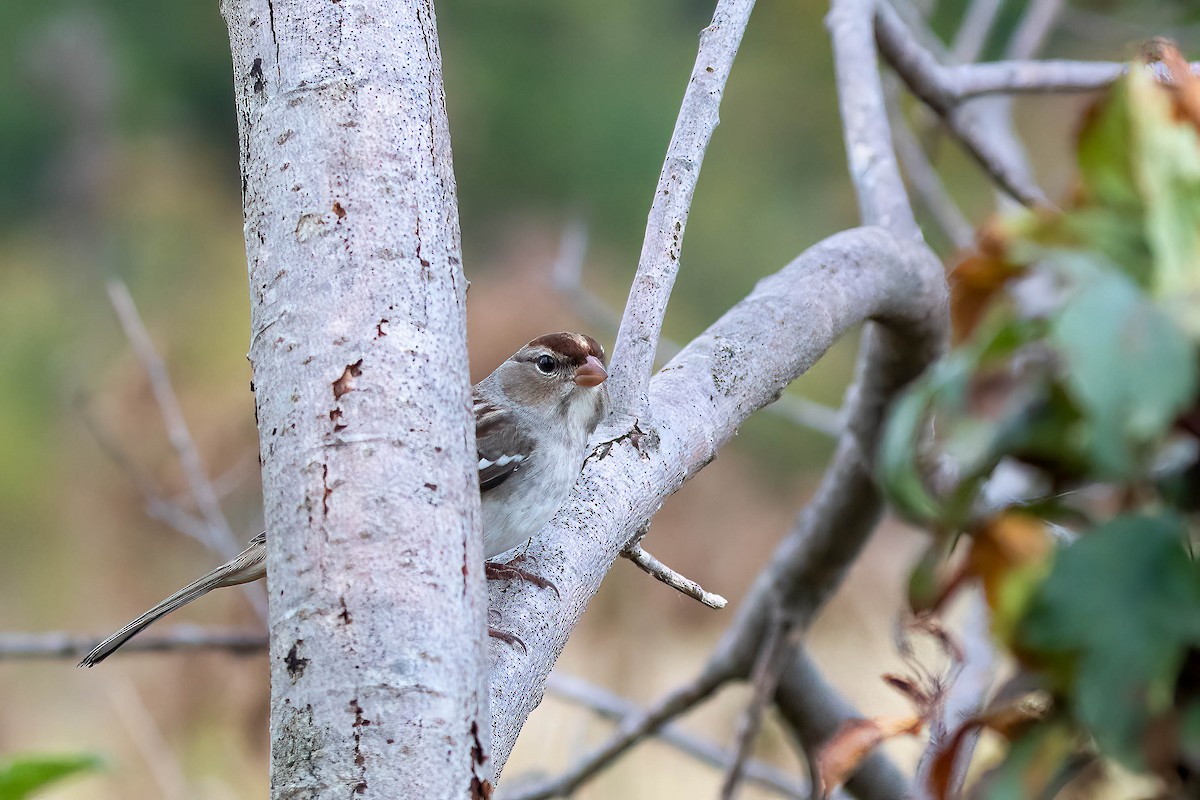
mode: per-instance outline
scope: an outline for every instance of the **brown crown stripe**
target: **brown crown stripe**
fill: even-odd
[[[546,347],[560,353],[577,365],[582,364],[589,355],[594,356],[603,363],[607,363],[603,347],[592,337],[580,334],[565,332],[558,332],[541,336],[529,342],[525,347]]]

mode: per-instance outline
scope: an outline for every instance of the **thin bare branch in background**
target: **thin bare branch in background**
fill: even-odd
[[[875,17],[875,32],[880,52],[914,94],[942,117],[950,131],[964,148],[1002,189],[1026,206],[1049,206],[1048,200],[1029,172],[975,115],[968,109],[959,108],[945,81],[942,67],[931,53],[920,46],[915,36],[895,11],[886,3],[879,3]]]
[[[78,406],[80,416],[86,430],[90,433],[102,453],[126,474],[142,498],[147,516],[157,520],[194,539],[206,547],[210,546],[210,532],[203,520],[185,508],[176,500],[165,496],[152,478],[140,469],[114,439],[93,416],[81,401]]]
[[[743,773],[744,766],[749,759],[762,724],[762,720],[766,710],[773,701],[782,673],[799,643],[800,628],[786,619],[774,620],[759,646],[756,664],[751,675],[752,695],[744,710],[739,724],[735,741],[735,756],[726,771],[719,794],[720,800],[733,800],[736,796]]]
[[[552,672],[547,682],[547,691],[552,695],[589,709],[606,718],[618,721],[643,713],[637,705],[606,690],[575,677],[556,672]],[[683,731],[678,725],[670,724],[660,729],[656,735],[660,740],[693,757],[702,762],[722,770],[727,770],[735,754],[710,741]],[[747,782],[769,789],[784,797],[808,799],[810,788],[774,766],[751,758],[743,766],[744,777]]]
[[[916,197],[955,248],[962,249],[970,247],[974,240],[974,229],[949,193],[932,163],[899,108],[897,92],[889,91],[887,96],[889,116],[891,120],[894,144],[899,161]]]
[[[675,571],[644,550],[640,545],[635,545],[622,552],[622,555],[648,574],[665,584],[713,609],[724,609],[728,602],[723,596],[704,590],[700,584]]]
[[[202,650],[218,650],[240,655],[260,653],[266,649],[267,637],[263,631],[218,628],[189,625],[177,625],[161,633],[150,632],[132,639],[122,647],[123,652],[186,652]],[[91,651],[100,639],[96,637],[61,632],[17,633],[0,633],[0,660],[69,659],[76,660]]]
[[[1028,59],[1041,50],[1052,30],[1065,3],[1061,0],[1031,0],[1017,25],[1006,49],[1006,57],[1013,59]]]
[[[134,743],[159,790],[159,796],[167,800],[185,800],[190,797],[185,777],[178,758],[132,682],[120,675],[107,679],[106,686],[108,697],[115,717],[121,721]]]
[[[191,495],[205,523],[205,544],[222,558],[229,559],[237,555],[244,546],[237,540],[221,508],[218,495],[207,475],[194,440],[188,427],[164,364],[150,339],[126,285],[119,280],[110,280],[107,287],[109,296],[123,329],[146,373],[170,440],[182,468]],[[261,620],[267,620],[266,591],[260,586],[249,584],[241,587]]]
[[[675,689],[652,706],[635,714],[625,716],[611,738],[599,747],[582,757],[558,777],[520,788],[504,795],[504,800],[545,800],[568,796],[639,742],[656,734],[667,722],[684,714],[709,697],[733,675],[728,665],[713,665],[711,661],[709,666],[695,679]]]
[[[950,55],[955,62],[966,63],[977,61],[982,53],[1004,0],[972,0],[965,13],[950,49]]]
[[[686,90],[654,196],[641,253],[614,348],[609,385],[615,410],[642,419],[649,408],[649,385],[668,300],[677,274],[687,220],[707,146],[719,121],[719,109],[725,86],[755,2],[751,0],[719,0],[711,24],[701,32],[699,51]]]

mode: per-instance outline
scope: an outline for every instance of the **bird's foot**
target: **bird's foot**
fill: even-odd
[[[485,562],[485,576],[491,580],[521,580],[532,584],[540,588],[548,588],[554,591],[557,596],[562,597],[554,584],[538,575],[516,566],[511,562],[507,564],[502,564],[491,562]]]
[[[488,631],[489,636],[493,638],[498,639],[512,646],[519,645],[522,650],[527,654],[527,648],[523,641],[517,636],[511,633],[489,626]]]

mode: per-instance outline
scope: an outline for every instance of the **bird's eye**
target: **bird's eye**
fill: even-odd
[[[546,355],[542,355],[535,362],[537,369],[544,374],[550,375],[555,369],[557,365],[556,361],[552,356]]]

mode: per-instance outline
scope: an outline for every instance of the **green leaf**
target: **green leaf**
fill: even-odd
[[[1154,289],[1157,296],[1192,336],[1200,337],[1200,133],[1190,120],[1177,118],[1171,96],[1144,70],[1134,70],[1127,79],[1131,123],[1137,143],[1134,152],[1136,173],[1145,205],[1145,223],[1146,237],[1155,261]]]
[[[1147,299],[1124,276],[1096,271],[1068,302],[1051,328],[1051,337],[1064,357],[1066,387],[1088,420],[1089,449],[1104,474],[1127,477],[1138,472],[1138,450],[1162,435],[1191,399],[1196,387],[1196,357],[1190,342],[1169,317]]]
[[[21,755],[0,762],[0,800],[22,800],[47,785],[74,774],[95,771],[101,768],[102,760],[97,756],[89,754],[70,755]]]
[[[1102,749],[1134,769],[1142,768],[1147,726],[1155,716],[1171,711],[1177,678],[1188,648],[1200,646],[1200,569],[1183,548],[1184,528],[1174,517],[1119,517],[1093,530],[1058,555],[1051,573],[1037,590],[1017,631],[1017,649],[1027,663],[1039,666],[1069,700],[1075,717],[1088,727]]]
[[[1141,198],[1136,180],[1132,155],[1134,141],[1131,120],[1129,92],[1126,81],[1115,84],[1108,96],[1093,109],[1080,134],[1078,146],[1078,163],[1084,188],[1090,200],[1098,205],[1126,209],[1141,208]]]

